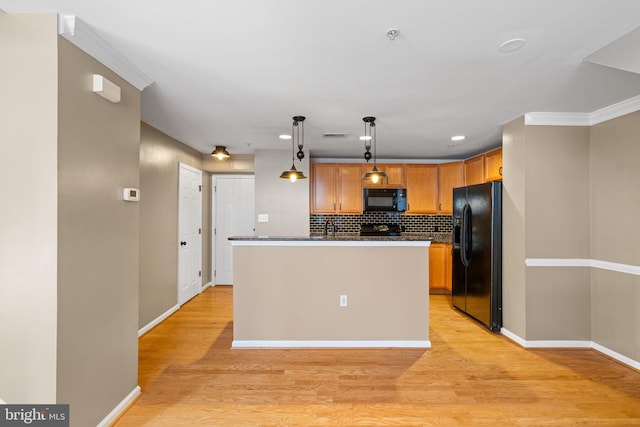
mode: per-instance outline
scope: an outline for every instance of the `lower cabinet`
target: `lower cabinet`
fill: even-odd
[[[452,279],[452,245],[443,243],[432,243],[429,248],[429,286],[430,292],[437,293],[451,293]]]

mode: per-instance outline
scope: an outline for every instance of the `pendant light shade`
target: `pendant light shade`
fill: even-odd
[[[304,141],[304,124],[305,116],[293,116],[292,133],[292,165],[290,169],[282,172],[279,178],[288,179],[292,182],[294,182],[300,179],[305,179],[307,178],[302,171],[298,171],[295,167],[295,154],[294,156],[296,142],[298,147],[297,157],[301,162],[305,155],[303,151]]]
[[[231,154],[227,151],[225,146],[216,146],[214,151],[211,154],[211,156],[219,160],[225,160],[229,158]]]
[[[377,169],[376,140],[376,136],[375,117],[369,116],[363,118],[365,134],[359,138],[364,141],[365,149],[364,157],[367,162],[373,157],[373,169],[363,174],[362,179],[371,181],[374,185],[383,180],[388,180],[388,176],[384,171],[380,171]],[[370,150],[373,144],[373,156]]]

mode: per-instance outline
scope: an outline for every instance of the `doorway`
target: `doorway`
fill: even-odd
[[[212,266],[213,285],[223,284],[228,285],[233,285],[233,253],[229,236],[246,236],[253,235],[255,231],[255,177],[251,175],[214,175],[212,189],[212,212],[214,216],[212,220],[212,239],[213,243]]]

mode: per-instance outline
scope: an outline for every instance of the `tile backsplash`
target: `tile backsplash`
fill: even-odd
[[[338,228],[338,231],[344,233],[359,233],[360,229],[360,224],[367,223],[372,223],[399,224],[404,227],[405,231],[409,233],[423,233],[427,232],[446,233],[452,233],[452,217],[449,215],[408,215],[395,212],[367,212],[362,214],[310,214],[310,233],[315,234],[322,233],[324,229],[324,224],[327,219],[333,219]]]

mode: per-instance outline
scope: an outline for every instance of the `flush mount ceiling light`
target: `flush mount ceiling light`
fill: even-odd
[[[227,151],[225,146],[216,146],[214,150],[210,155],[218,160],[225,160],[229,158],[231,154]]]
[[[365,134],[359,138],[365,142],[365,150],[364,157],[367,162],[372,158],[371,149],[373,143],[373,166],[372,170],[365,173],[362,177],[363,180],[370,180],[373,184],[377,184],[382,179],[388,180],[387,174],[383,171],[379,171],[376,164],[377,160],[376,151],[376,136],[375,117],[369,116],[363,118]]]
[[[397,29],[389,29],[386,33],[387,36],[390,41],[393,41],[398,36],[399,32]]]
[[[499,47],[499,51],[503,53],[507,53],[514,52],[524,47],[526,43],[526,40],[521,38],[515,38],[506,41],[502,43]]]
[[[304,139],[304,124],[305,116],[294,116],[293,120],[291,136],[292,142],[292,165],[290,169],[282,172],[279,178],[288,179],[293,183],[299,179],[305,179],[307,178],[302,171],[298,171],[295,167],[295,156],[294,156],[296,141],[296,139],[298,148],[297,157],[301,162],[305,155],[303,151]]]

